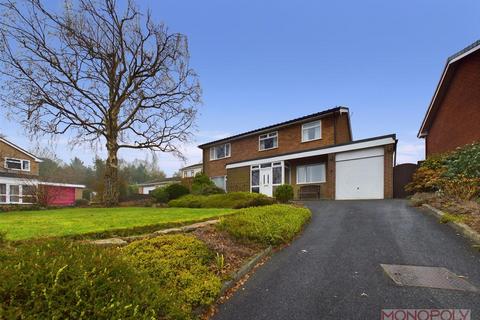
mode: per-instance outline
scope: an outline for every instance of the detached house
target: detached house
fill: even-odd
[[[282,184],[291,184],[294,188],[296,198],[353,199],[376,199],[391,198],[393,191],[393,170],[396,147],[396,139],[395,134],[353,141],[348,108],[338,107],[331,109],[207,143],[199,146],[203,151],[203,171],[220,187],[228,191],[247,191],[261,193],[272,196],[276,187]]]
[[[466,144],[480,141],[480,41],[477,41],[448,58],[441,77],[425,116],[418,134],[418,138],[425,138],[426,157],[436,154],[452,151]]]
[[[82,189],[86,187],[81,185],[47,182],[43,182],[39,180],[39,164],[42,160],[11,142],[0,137],[0,158],[2,162],[0,164],[0,205],[11,204],[31,204],[39,201],[39,194],[42,194],[42,201],[47,202],[44,204],[59,206],[73,205],[76,199],[82,198]]]

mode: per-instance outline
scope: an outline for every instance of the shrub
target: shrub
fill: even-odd
[[[480,194],[480,178],[469,178],[463,175],[459,175],[452,178],[448,178],[440,179],[440,183],[442,193],[448,197],[454,198],[454,199],[467,201],[472,199]]]
[[[148,274],[154,286],[158,286],[160,290],[170,297],[167,314],[175,318],[187,318],[195,308],[208,305],[214,302],[221,288],[221,281],[210,268],[214,256],[203,242],[192,236],[178,235],[167,235],[151,239],[134,242],[121,250],[129,257],[136,268]]]
[[[89,201],[85,199],[76,199],[74,205],[77,207],[85,207],[89,205]]]
[[[476,143],[472,144],[468,144],[445,156],[445,165],[447,169],[444,175],[449,178],[460,176],[467,178],[480,178],[480,143]]]
[[[176,199],[182,196],[186,195],[190,193],[189,189],[185,186],[180,184],[170,184],[164,188],[168,195],[168,199],[171,200]]]
[[[210,178],[206,175],[202,173],[198,173],[193,179],[191,188],[192,190],[192,194],[202,195],[221,194],[226,192],[222,189],[216,186]]]
[[[157,188],[150,192],[150,195],[154,198],[157,203],[167,203],[169,200],[169,195],[165,188]]]
[[[217,194],[207,196],[201,195],[188,195],[169,202],[169,206],[174,207],[205,208],[232,208],[236,209],[248,207],[269,205],[275,203],[274,199],[261,194],[245,192],[231,192],[233,193]]]
[[[291,185],[285,184],[277,187],[274,195],[277,200],[283,203],[287,203],[293,199],[294,195],[293,187]]]
[[[165,309],[166,296],[156,287],[151,285],[150,281],[145,281],[145,276],[135,270],[113,250],[107,250],[79,243],[57,240],[53,241],[29,242],[16,247],[4,247],[0,248],[0,318],[5,319],[148,319],[162,317],[161,310]]]
[[[262,207],[242,209],[236,214],[222,218],[220,222],[217,226],[220,230],[224,230],[236,238],[242,240],[251,241],[265,245],[277,245],[291,241],[296,234],[301,231],[302,227],[311,217],[311,213],[308,209],[287,205],[272,205]]]

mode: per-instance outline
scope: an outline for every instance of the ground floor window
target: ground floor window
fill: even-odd
[[[297,184],[320,183],[326,182],[326,169],[324,163],[316,163],[318,164],[313,164],[297,166],[297,171],[296,169],[297,177]]]
[[[211,179],[217,187],[222,188],[220,189],[226,190],[226,177],[224,176],[218,176],[216,177],[212,177]]]
[[[0,203],[5,204],[31,203],[34,203],[36,199],[35,195],[35,191],[36,187],[32,185],[28,185],[8,184],[2,183],[4,184],[0,184]]]

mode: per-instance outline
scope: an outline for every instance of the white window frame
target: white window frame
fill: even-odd
[[[210,147],[209,151],[210,155],[210,161],[218,160],[227,158],[231,157],[231,144],[229,143],[224,143],[226,144],[222,144]],[[217,158],[216,155],[215,148],[222,146],[225,146],[225,148],[228,144],[228,155],[226,151],[224,157]]]
[[[258,149],[259,151],[263,151],[270,150],[278,148],[279,142],[278,131],[273,131],[275,132],[264,133],[266,134],[259,135],[258,142]],[[274,146],[274,147],[263,149],[261,147],[261,141],[268,139],[272,139],[270,138],[276,138],[276,142]]]
[[[224,187],[223,189],[226,193],[227,191],[227,176],[223,175],[225,176],[214,176],[210,178],[212,181],[213,183],[213,179],[218,178],[223,178],[224,182],[223,181]]]
[[[324,183],[326,182],[326,165],[323,161],[323,163],[315,163],[303,165],[298,165],[296,168],[296,184],[299,185],[313,184]],[[324,174],[323,175],[324,177],[323,181],[314,181],[306,182],[308,181],[302,182],[300,182],[299,179],[299,175],[298,173],[300,168],[306,168],[310,166],[316,166],[318,165],[322,165],[323,167]],[[307,178],[306,174],[305,177]]]
[[[321,120],[317,120],[315,121],[314,121],[302,124],[301,131],[301,135],[302,139],[301,142],[308,142],[322,139],[322,122]],[[304,133],[306,129],[311,129],[316,127],[318,126],[319,128],[319,138],[309,139],[306,138]],[[304,128],[307,126],[309,126],[308,128]]]
[[[0,198],[1,196],[5,197],[5,202],[2,202],[0,199],[0,204],[7,204],[9,201],[9,185],[6,183],[0,183],[1,185],[5,185],[5,193],[0,193]]]
[[[30,172],[31,170],[31,165],[30,160],[21,159],[9,157],[5,157],[4,160],[4,168],[8,170],[21,171]],[[18,162],[20,165],[20,169],[13,168],[9,168],[7,164],[7,162]],[[28,164],[28,169],[24,169],[24,164]]]

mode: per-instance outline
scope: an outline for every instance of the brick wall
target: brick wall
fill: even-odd
[[[16,173],[20,175],[39,175],[39,163],[34,161],[35,160],[31,157],[5,143],[0,140],[0,172],[7,172]],[[9,157],[24,160],[30,160],[30,172],[26,171],[8,170],[4,168],[5,161],[5,157]]]
[[[335,145],[335,140],[334,127],[338,133],[336,135],[337,143],[350,141],[351,139],[349,132],[347,115],[344,113],[334,125],[334,116],[329,116],[321,119],[322,123],[322,139],[303,143],[301,141],[301,128],[302,124],[295,124],[277,130],[278,132],[278,147],[271,150],[259,151],[259,134],[257,134],[237,140],[231,142],[231,157],[224,159],[210,161],[209,157],[209,152],[210,148],[208,147],[203,150],[203,160],[205,173],[210,177],[226,175],[226,170],[225,165],[228,163],[274,156],[280,154],[305,150],[332,145]],[[307,123],[315,120],[310,119],[303,123]]]
[[[478,52],[466,57],[457,63],[455,72],[447,88],[443,88],[447,91],[440,103],[439,108],[426,138],[426,151],[427,157],[434,154],[451,151],[460,146],[480,140],[480,52]]]
[[[393,198],[393,178],[394,156],[394,150],[395,148],[393,144],[392,145],[388,145],[383,148],[385,148],[384,159],[384,198],[389,199]]]

